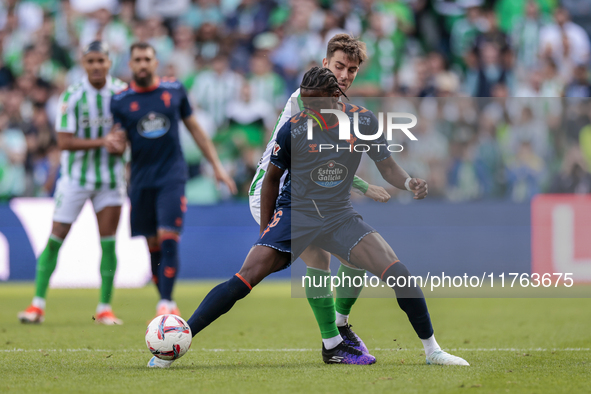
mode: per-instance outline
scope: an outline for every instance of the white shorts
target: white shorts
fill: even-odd
[[[72,224],[77,218],[84,206],[87,199],[90,199],[96,213],[102,211],[105,207],[114,206],[122,206],[125,198],[125,192],[122,186],[114,189],[107,189],[89,190],[84,188],[67,178],[60,178],[57,183],[56,190],[54,195],[55,207],[53,218],[54,221],[59,223]]]
[[[249,204],[251,213],[255,221],[260,225],[260,208],[261,200],[260,195],[251,195],[253,196],[249,196]]]

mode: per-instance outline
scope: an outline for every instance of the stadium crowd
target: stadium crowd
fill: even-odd
[[[526,201],[539,192],[591,193],[591,109],[589,71],[590,62],[591,2],[580,0],[275,0],[2,0],[0,12],[0,201],[17,196],[51,196],[59,173],[59,157],[54,128],[59,93],[85,76],[78,62],[81,47],[97,39],[107,42],[111,51],[113,75],[129,82],[128,49],[134,41],[147,41],[156,48],[162,76],[175,77],[184,83],[201,124],[214,140],[222,160],[239,185],[241,198],[246,196],[254,171],[281,109],[307,69],[322,62],[327,42],[335,34],[343,32],[358,36],[366,43],[369,57],[347,94],[354,101],[369,97],[383,97],[379,108],[416,113],[420,120],[416,128],[418,143],[399,142],[406,148],[394,156],[408,172],[429,182],[431,195],[453,201],[467,201],[492,198]],[[217,189],[193,142],[186,132],[182,145],[191,175],[186,194],[191,203],[211,203],[230,196]],[[360,175],[370,181],[379,179],[372,166],[364,166]]]

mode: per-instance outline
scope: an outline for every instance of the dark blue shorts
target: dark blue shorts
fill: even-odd
[[[315,245],[349,262],[351,250],[367,235],[376,231],[351,207],[347,207],[336,213],[329,214],[323,213],[324,218],[313,212],[292,211],[291,207],[283,207],[279,206],[269,224],[255,244],[271,247],[282,252],[291,253],[291,262],[295,261],[309,245]]]
[[[185,187],[185,183],[174,183],[163,187],[149,188],[137,188],[131,187],[130,193],[131,211],[130,220],[132,236],[145,236],[147,237],[157,235],[157,229],[164,229],[179,232],[182,230],[183,220],[186,209]]]

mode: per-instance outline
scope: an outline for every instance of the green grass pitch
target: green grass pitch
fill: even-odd
[[[395,299],[360,299],[353,309],[350,322],[379,361],[373,366],[324,365],[320,353],[320,335],[306,299],[291,299],[289,283],[269,281],[260,285],[231,311],[194,338],[191,351],[166,370],[147,369],[146,364],[150,356],[144,342],[144,332],[148,321],[152,319],[157,298],[155,290],[150,286],[140,289],[117,289],[114,301],[115,312],[125,321],[123,326],[108,327],[95,325],[92,318],[99,290],[50,289],[45,323],[39,326],[21,325],[16,318],[17,312],[27,306],[33,294],[33,284],[0,284],[0,393],[34,392],[129,393],[173,392],[245,393],[288,392],[317,393],[370,393],[374,392],[429,393],[591,393],[591,307],[589,299],[432,299],[428,300],[438,342],[443,348],[470,361],[471,367],[426,366],[422,347]],[[176,289],[176,298],[184,317],[188,318],[214,282],[180,282]]]

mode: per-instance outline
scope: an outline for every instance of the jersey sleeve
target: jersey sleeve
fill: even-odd
[[[375,162],[379,162],[386,159],[392,155],[388,149],[388,143],[383,132],[382,135],[374,141],[372,141],[371,149],[367,153],[371,159]],[[367,126],[363,127],[363,129],[367,130],[365,134],[369,134],[372,135],[377,133],[379,126],[379,122],[377,118],[373,113],[374,112],[369,111],[369,121]]]
[[[123,124],[122,122],[123,120],[120,111],[118,110],[120,105],[120,100],[115,100],[112,96],[110,103],[110,111],[112,115],[113,119],[113,124],[117,124],[118,122],[123,128]]]
[[[270,162],[277,167],[284,170],[290,170],[291,166],[291,128],[288,122],[282,126],[277,135],[270,158]]]
[[[184,119],[192,115],[193,111],[189,101],[187,93],[184,87],[181,85],[179,89],[180,95],[181,95],[180,110],[181,119]]]
[[[76,122],[75,105],[70,91],[66,90],[59,98],[59,112],[56,118],[56,122],[55,127],[56,132],[76,133]]]

